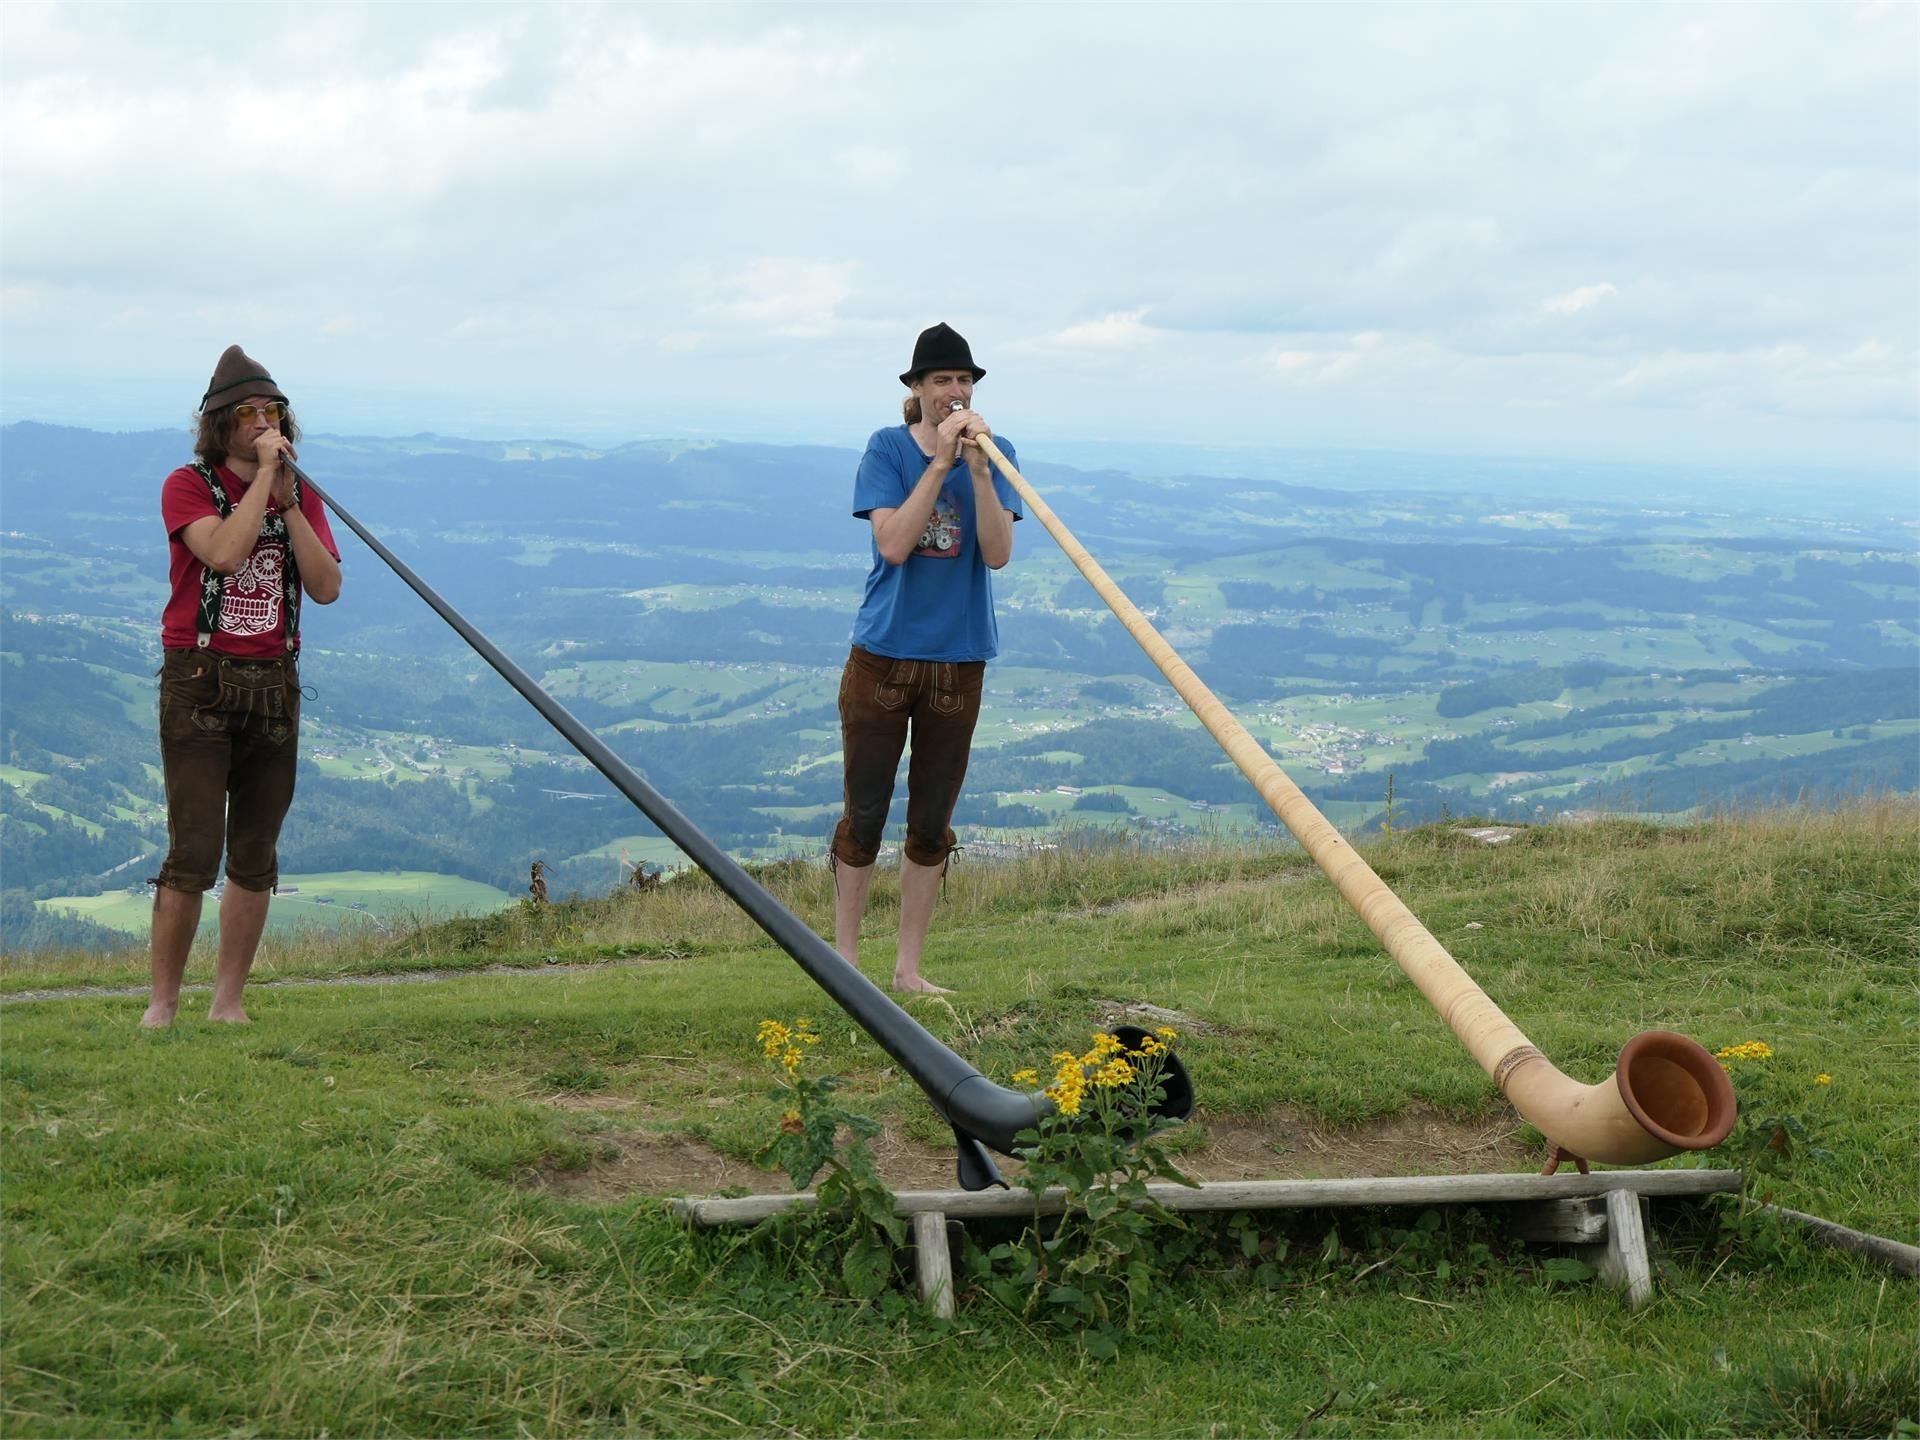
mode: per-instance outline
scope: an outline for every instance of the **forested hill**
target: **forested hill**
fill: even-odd
[[[1528,495],[1499,467],[1446,462],[1447,490],[1419,457],[1371,457],[1364,487],[1316,460],[1251,478],[1076,469],[1024,444],[1021,469],[1203,678],[1337,824],[1362,827],[1435,813],[1539,817],[1591,808],[1673,815],[1727,802],[1920,786],[1920,575],[1913,547],[1855,519],[1855,509],[1740,508],[1617,500],[1600,480],[1583,503],[1563,475]],[[301,460],[326,489],[713,837],[741,854],[819,853],[839,802],[835,688],[870,551],[866,526],[849,516],[854,449],[648,442],[599,451],[567,443],[307,437]],[[156,506],[160,478],[188,455],[186,431],[120,435],[21,423],[0,429],[0,880],[11,894],[6,944],[23,944],[22,900],[121,926],[163,840],[151,693],[166,554]],[[638,863],[674,864],[678,856],[338,522],[348,584],[340,604],[308,612],[301,793],[284,840],[289,874],[406,872],[507,901],[541,857],[561,888],[604,889]],[[1037,522],[1018,526],[1015,562],[994,577],[1002,637],[959,824],[974,850],[1096,828],[1148,837],[1252,832],[1273,820]]]

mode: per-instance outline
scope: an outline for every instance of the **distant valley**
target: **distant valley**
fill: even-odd
[[[1643,485],[1572,484],[1450,464],[1456,488],[1437,488],[1417,457],[1370,461],[1381,485],[1325,484],[1327,466],[1302,463],[1303,480],[1209,476],[1066,468],[1034,447],[1022,470],[1189,662],[1333,820],[1355,830],[1455,813],[1532,821],[1597,810],[1655,815],[1920,785],[1920,579],[1912,522],[1804,486],[1743,511],[1725,495],[1649,503]],[[645,443],[600,452],[559,442],[481,443],[429,437],[308,439],[302,463],[366,525],[719,843],[745,858],[822,853],[840,797],[834,690],[868,556],[866,528],[847,514],[856,452],[822,447]],[[308,615],[302,789],[283,839],[283,870],[307,902],[275,906],[276,924],[385,924],[424,912],[512,903],[540,858],[556,891],[604,892],[640,866],[680,864],[676,851],[337,521],[349,586],[340,604]],[[21,423],[0,430],[0,733],[0,866],[7,947],[113,944],[142,930],[145,880],[164,845],[151,692],[165,564],[157,487],[186,451],[185,433],[111,434]],[[1009,845],[1273,832],[1272,817],[1036,521],[1025,521],[997,588],[1002,639],[958,828],[976,859]]]

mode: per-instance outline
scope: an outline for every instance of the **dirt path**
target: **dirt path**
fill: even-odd
[[[585,964],[550,962],[541,967],[494,965],[476,968],[406,971],[378,974],[362,974],[280,979],[249,978],[248,993],[260,990],[346,986],[362,986],[434,983],[488,976],[514,976],[528,978],[622,968],[631,968],[670,963],[671,957],[646,956],[626,959],[611,959]],[[133,986],[81,986],[29,990],[0,995],[0,1005],[53,1000],[146,996],[149,988],[142,984]],[[182,995],[211,993],[211,983],[183,984]]]
[[[1422,1108],[1340,1131],[1326,1127],[1290,1106],[1279,1106],[1258,1117],[1198,1117],[1194,1130],[1206,1143],[1178,1153],[1176,1161],[1189,1176],[1209,1181],[1505,1172],[1526,1166],[1538,1153],[1518,1139],[1518,1125],[1510,1116],[1487,1122],[1461,1122]],[[784,1175],[720,1153],[696,1141],[639,1130],[597,1132],[593,1141],[613,1152],[582,1169],[545,1171],[533,1181],[540,1188],[576,1199],[611,1202],[636,1196],[736,1192],[774,1195],[792,1190]],[[954,1149],[907,1140],[888,1127],[872,1143],[878,1172],[894,1190],[949,1190],[956,1185]],[[627,1102],[595,1098],[559,1097],[544,1102],[562,1109],[617,1113]],[[997,1157],[1003,1172],[1018,1173],[1018,1163]]]

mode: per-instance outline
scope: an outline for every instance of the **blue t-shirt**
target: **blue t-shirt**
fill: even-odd
[[[891,658],[942,661],[989,660],[997,654],[997,635],[989,571],[978,550],[973,480],[963,463],[949,472],[921,540],[903,564],[889,565],[872,541],[872,565],[853,631],[853,644]],[[866,520],[875,509],[899,509],[931,463],[905,424],[876,431],[870,440],[856,475],[853,514]],[[1019,519],[1018,497],[996,468],[991,478],[1001,505]],[[1010,463],[1018,465],[1014,446],[1001,436],[993,439]]]

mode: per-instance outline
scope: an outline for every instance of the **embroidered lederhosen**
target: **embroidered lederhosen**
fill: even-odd
[[[297,655],[299,643],[300,584],[291,540],[283,515],[269,512],[263,519],[260,537],[281,542],[285,559],[281,573],[287,652],[288,656]],[[201,596],[196,626],[198,648],[206,649],[218,627],[224,591],[224,577],[203,564],[201,578]],[[207,483],[218,512],[223,520],[231,516],[234,508],[212,465],[196,460],[193,467]],[[299,483],[297,477],[294,481],[293,504],[299,505]]]

